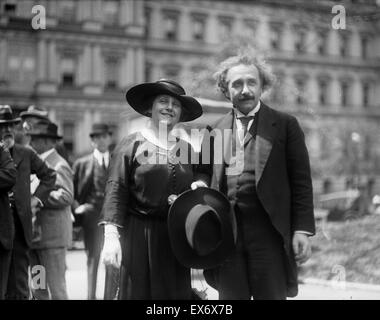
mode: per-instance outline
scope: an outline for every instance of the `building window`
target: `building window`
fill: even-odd
[[[61,73],[61,85],[64,87],[74,87],[76,82],[75,76],[76,66],[76,62],[74,57],[64,57],[61,61],[60,69]]]
[[[340,37],[339,44],[339,52],[340,56],[344,57],[348,56],[349,50],[349,40],[348,35],[343,35],[343,33]]]
[[[340,99],[340,103],[342,107],[346,107],[348,103],[348,94],[349,86],[347,82],[341,82],[340,86],[341,94]]]
[[[202,42],[203,41],[205,40],[206,26],[206,22],[205,18],[201,17],[195,17],[194,16],[192,25],[193,27],[193,40]]]
[[[63,123],[63,135],[64,145],[67,150],[70,154],[72,154],[74,150],[75,132],[75,127],[74,123],[66,121],[66,122]]]
[[[76,21],[76,5],[75,1],[71,0],[61,1],[59,2],[60,8],[59,13],[60,11],[60,19],[65,22],[72,22]]]
[[[151,18],[152,14],[151,13],[151,9],[147,7],[144,9],[145,21],[145,37],[148,38],[151,36]]]
[[[295,82],[297,90],[296,99],[296,103],[299,105],[305,104],[305,94],[306,80],[303,78],[299,78],[295,80]]]
[[[175,41],[173,40],[177,40],[178,36],[178,15],[170,14],[171,15],[166,15],[164,22],[164,35],[165,39]]]
[[[368,56],[368,44],[369,42],[367,37],[362,37],[361,40],[361,57],[363,58],[367,58]]]
[[[370,104],[370,84],[368,83],[364,83],[362,86],[362,103],[365,108],[369,106]]]
[[[3,6],[3,13],[8,16],[15,16],[16,14],[17,8],[17,4],[13,3],[4,3]]]
[[[165,65],[163,68],[164,73],[164,77],[173,80],[178,80],[179,75],[180,73],[180,69],[181,69],[179,65]]]
[[[271,26],[270,28],[269,39],[270,49],[274,50],[278,50],[280,49],[281,33],[280,28],[277,24],[276,26]]]
[[[34,47],[30,45],[26,44],[18,43],[13,43],[9,42],[8,63],[8,78],[11,84],[21,85],[24,87],[29,85],[32,86],[35,81],[36,63],[36,59]]]
[[[318,103],[323,106],[327,104],[327,97],[328,93],[327,92],[328,88],[327,81],[325,80],[319,80],[318,83],[318,89],[319,87],[318,96]]]
[[[105,0],[107,1],[103,1],[103,21],[106,26],[113,26],[118,25],[119,19],[119,1],[117,0]]]
[[[226,17],[220,17],[219,22],[219,40],[223,40],[230,37],[232,33],[232,18]]]
[[[326,55],[327,51],[327,30],[323,31],[319,31],[317,35],[317,51],[319,55]]]
[[[105,64],[105,87],[108,89],[114,89],[118,88],[119,84],[119,78],[120,62],[118,58],[114,57],[110,57],[106,59]]]
[[[246,32],[249,38],[255,39],[256,35],[257,28],[258,22],[259,21],[248,19],[246,20],[245,21],[245,26]]]
[[[302,30],[301,30],[296,33],[295,45],[295,49],[296,53],[301,54],[306,52],[306,35],[307,37],[306,31]]]

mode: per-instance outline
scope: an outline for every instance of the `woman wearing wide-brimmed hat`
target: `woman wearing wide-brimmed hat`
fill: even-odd
[[[169,207],[177,195],[189,189],[194,181],[199,186],[206,185],[200,181],[208,179],[206,170],[202,170],[202,166],[193,165],[190,160],[192,149],[190,142],[174,135],[174,129],[177,123],[194,120],[202,115],[202,107],[195,98],[186,95],[185,90],[176,82],[164,79],[153,83],[144,83],[133,87],[125,94],[129,105],[139,113],[151,118],[147,126],[123,140],[116,148],[112,157],[101,224],[105,224],[105,241],[103,249],[103,261],[107,264],[121,265],[121,274],[119,299],[191,299],[191,284],[190,269],[180,264],[173,253],[170,243],[167,222]]]

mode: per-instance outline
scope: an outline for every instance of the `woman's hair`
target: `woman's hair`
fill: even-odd
[[[269,90],[272,86],[275,80],[275,77],[270,67],[266,62],[263,57],[258,54],[251,48],[249,49],[245,48],[244,50],[240,50],[237,55],[230,57],[226,59],[220,63],[217,71],[213,75],[217,82],[217,85],[220,91],[228,98],[228,84],[226,80],[227,73],[229,69],[235,66],[242,64],[249,66],[255,66],[258,70],[262,85],[263,92]]]

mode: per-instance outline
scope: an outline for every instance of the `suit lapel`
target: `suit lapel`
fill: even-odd
[[[94,170],[94,163],[95,159],[93,155],[94,154],[90,154],[86,160],[83,170],[82,187],[80,191],[80,197],[83,202],[86,197],[89,190]]]
[[[257,186],[259,182],[268,159],[272,149],[274,140],[277,132],[276,120],[270,108],[265,105],[266,104],[261,103],[261,108],[258,121],[256,138],[255,147],[256,163],[255,161],[256,181]]]
[[[232,111],[227,114],[215,128],[216,129],[221,131],[223,144],[222,151],[220,146],[214,144],[214,157],[219,161],[214,161],[213,169],[215,176],[217,185],[220,189],[221,184],[223,180],[223,176],[225,167],[225,163],[231,159],[232,127],[233,129],[233,113]],[[215,148],[218,148],[217,153],[222,152],[221,157],[217,157],[215,152]]]
[[[22,149],[17,146],[19,145],[15,144],[13,148],[13,159],[16,169],[18,169],[21,162],[22,162],[24,158],[22,154]]]

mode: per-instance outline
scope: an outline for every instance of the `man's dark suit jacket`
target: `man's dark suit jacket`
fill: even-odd
[[[11,213],[9,204],[8,193],[12,188],[16,181],[17,171],[13,161],[10,154],[0,142],[0,245],[5,249],[10,250],[12,246],[13,230],[13,221]]]
[[[313,195],[309,159],[303,133],[296,118],[288,114],[272,109],[261,102],[261,107],[256,135],[255,150],[256,155],[255,168],[257,194],[274,227],[282,236],[287,259],[287,270],[288,296],[294,296],[298,293],[297,276],[297,269],[292,244],[292,237],[295,230],[306,231],[311,234],[315,234],[315,226],[313,208]],[[212,169],[211,187],[225,193],[222,183],[226,165],[214,163]],[[214,125],[212,129],[233,129],[234,113],[231,111]],[[227,135],[223,142],[224,150],[228,150],[232,137]],[[254,136],[252,125],[249,131]],[[233,276],[230,281],[234,281]]]
[[[95,159],[93,153],[78,159],[73,165],[74,177],[74,198],[78,203],[80,205],[85,203],[91,189],[93,181],[94,170],[95,164]],[[99,212],[101,209],[99,207]]]
[[[23,146],[18,144],[15,144],[12,151],[13,158],[17,171],[17,178],[16,183],[13,189],[17,211],[19,217],[22,225],[27,245],[30,247],[32,239],[32,229],[31,196],[31,180],[30,175],[35,173],[40,181],[39,185],[34,194],[44,205],[50,193],[54,188],[56,177],[55,171],[48,166],[37,154],[32,148]]]

